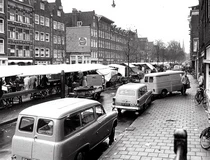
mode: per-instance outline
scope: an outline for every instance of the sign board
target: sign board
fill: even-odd
[[[79,37],[79,46],[87,46],[87,38],[85,37]]]

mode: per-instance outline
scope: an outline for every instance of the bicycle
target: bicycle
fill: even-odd
[[[209,127],[207,128],[206,128],[201,132],[200,137],[200,144],[202,148],[208,150],[210,147],[210,127]],[[208,113],[208,120],[210,124],[210,113]]]
[[[198,87],[197,91],[195,95],[194,100],[199,104],[201,104],[201,101],[203,105],[204,104],[206,103],[206,98],[205,93],[206,95],[205,91],[206,92],[204,88],[202,87]]]

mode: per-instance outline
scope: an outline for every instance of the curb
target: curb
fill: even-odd
[[[103,153],[99,158],[98,160],[102,160],[107,157],[105,156],[117,145],[119,141],[123,138],[124,134],[122,134],[120,135],[119,136],[115,142],[110,146],[109,147],[106,151],[105,149],[105,153],[104,151]],[[126,132],[125,130],[123,133]]]
[[[17,121],[18,118],[15,118],[11,119],[1,122],[0,125],[1,126],[11,123]]]

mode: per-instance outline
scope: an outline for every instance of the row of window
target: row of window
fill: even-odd
[[[8,28],[8,38],[11,39],[21,40],[28,41],[32,41],[32,30],[24,29],[16,27],[10,26]]]
[[[24,57],[28,58],[26,57],[31,58],[32,56],[32,52],[33,52],[30,48],[30,46],[26,45],[25,46],[21,45],[8,45],[8,49],[9,53],[8,54],[9,56],[20,57]]]
[[[56,58],[63,58],[65,53],[65,51],[63,50],[58,50],[54,49],[53,52],[53,57]]]
[[[19,11],[20,12],[16,12],[15,10],[10,10],[8,13],[8,20],[17,22],[22,23],[28,24],[32,24],[33,20],[33,19],[28,13],[24,13]]]
[[[92,39],[91,40],[91,47],[93,47],[97,48],[97,43],[98,45],[97,40],[93,39]]]
[[[35,50],[35,57],[50,57],[50,49],[48,48],[40,48],[36,47]]]
[[[40,14],[40,16],[37,14],[35,14],[35,24],[38,24],[49,27],[50,25],[50,19],[47,17],[41,16]],[[61,30],[64,31],[65,30],[64,25],[65,24],[60,22],[54,21],[53,22],[53,29],[57,30]]]

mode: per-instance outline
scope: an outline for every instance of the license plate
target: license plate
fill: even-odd
[[[130,104],[128,103],[121,103],[122,106],[130,106]]]

